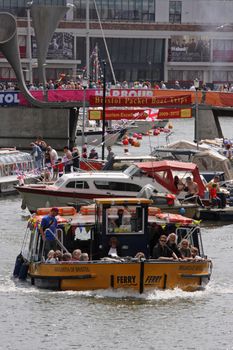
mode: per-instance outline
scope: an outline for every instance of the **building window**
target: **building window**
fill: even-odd
[[[155,0],[96,0],[97,9],[101,20],[105,21],[109,20],[117,22],[123,21],[138,22],[155,22]],[[85,20],[86,15],[85,12],[86,4],[86,0],[80,0],[76,2],[75,19]],[[94,3],[90,2],[90,20],[97,20],[97,16],[95,7]]]
[[[181,23],[182,4],[182,1],[170,1],[169,4],[169,22],[172,23]]]

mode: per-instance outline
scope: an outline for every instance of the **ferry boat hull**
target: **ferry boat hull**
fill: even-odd
[[[151,289],[170,289],[179,288],[186,291],[194,291],[204,289],[210,278],[211,261],[207,260],[191,262],[176,262],[152,260],[137,262],[113,262],[107,261],[105,262],[99,261],[59,264],[35,263],[30,264],[29,271],[29,275],[31,283],[39,287],[65,291],[70,290],[78,291],[108,289],[129,289],[142,293]]]

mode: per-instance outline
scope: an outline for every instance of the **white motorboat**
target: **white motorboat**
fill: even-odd
[[[31,185],[17,186],[17,189],[21,195],[23,200],[23,206],[27,207],[32,213],[39,207],[61,206],[89,204],[96,198],[111,197],[135,197],[142,188],[149,183],[153,185],[155,189],[158,193],[170,193],[177,194],[177,189],[173,182],[173,177],[181,172],[187,176],[191,175],[195,181],[200,183],[200,195],[204,194],[204,186],[202,182],[196,165],[180,162],[171,162],[164,161],[160,162],[146,162],[136,163],[132,165],[123,172],[115,172],[111,171],[72,173],[64,175],[52,185]]]

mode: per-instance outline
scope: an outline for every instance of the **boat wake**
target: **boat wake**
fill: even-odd
[[[223,284],[219,284],[215,281],[211,281],[204,290],[192,292],[187,292],[178,288],[171,290],[151,290],[144,293],[140,294],[135,291],[122,289],[112,290],[113,289],[88,291],[53,291],[44,289],[40,289],[31,285],[30,283],[17,280],[12,277],[0,276],[0,294],[10,294],[14,293],[15,295],[34,294],[51,294],[59,296],[59,295],[63,298],[66,296],[68,298],[78,297],[99,299],[132,300],[139,300],[147,302],[165,301],[172,300],[177,300],[200,299],[209,297],[213,294],[223,295],[224,294],[233,294],[233,285],[225,283]]]

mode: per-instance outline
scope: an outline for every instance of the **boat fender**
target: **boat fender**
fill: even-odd
[[[126,139],[122,139],[124,140],[122,141],[123,145],[128,145],[129,143],[128,139],[124,138]]]
[[[19,274],[19,276],[18,276],[20,280],[26,280],[28,272],[29,267],[29,263],[25,261],[21,266]]]
[[[160,134],[160,130],[159,129],[155,129],[154,132],[154,136],[158,136]]]
[[[140,142],[139,141],[135,141],[133,145],[135,147],[140,147]]]
[[[185,212],[185,208],[181,207],[179,210],[179,213],[182,215],[184,215],[186,211]]]
[[[22,254],[20,253],[16,258],[15,264],[14,268],[13,275],[15,278],[19,276],[20,270],[22,265],[24,261]]]

